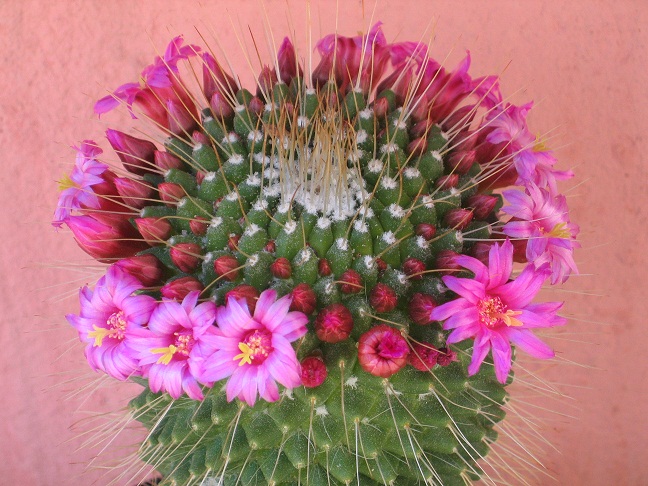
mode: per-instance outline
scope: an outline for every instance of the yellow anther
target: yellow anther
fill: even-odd
[[[518,327],[523,326],[523,322],[514,317],[521,314],[523,312],[519,311],[508,310],[504,313],[501,313],[497,316],[509,327]]]
[[[99,327],[97,325],[93,325],[94,330],[88,333],[88,336],[96,341],[92,345],[96,347],[101,347],[104,338],[109,336],[112,334],[113,330],[105,328]]]
[[[158,360],[156,364],[161,364],[168,365],[170,362],[173,356],[177,351],[177,347],[173,345],[169,345],[171,346],[160,348],[153,348],[149,351],[154,354],[163,354]]]
[[[237,355],[233,358],[235,361],[240,359],[239,367],[245,364],[252,364],[252,350],[245,342],[240,342],[238,347],[242,353]]]
[[[59,190],[62,191],[72,187],[77,187],[77,184],[73,181],[71,179],[68,174],[64,174],[59,183]]]

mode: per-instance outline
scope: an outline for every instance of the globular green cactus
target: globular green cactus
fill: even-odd
[[[378,24],[364,37],[327,36],[317,45],[323,60],[306,76],[290,41],[284,40],[273,68],[263,68],[255,94],[241,86],[208,54],[176,37],[163,56],[145,70],[142,86],[125,85],[95,105],[101,114],[122,103],[165,133],[164,146],[109,129],[108,139],[131,176],[119,178],[96,160],[101,151],[88,140],[79,149],[87,178],[73,180],[85,193],[65,192],[67,207],[60,203],[55,224],[67,223],[82,248],[100,261],[115,262],[94,290],[81,289],[81,314],[68,316],[86,344],[90,365],[122,380],[132,378],[146,387],[130,404],[132,416],[149,430],[139,456],[163,475],[163,484],[284,485],[365,485],[466,484],[483,476],[482,464],[498,434],[495,427],[505,416],[513,344],[536,357],[549,358],[553,353],[528,329],[562,324],[557,303],[529,304],[543,281],[553,272],[552,284],[576,270],[563,255],[553,262],[551,252],[555,237],[574,248],[576,229],[568,220],[561,196],[550,195],[554,182],[566,173],[551,172],[550,154],[529,135],[524,120],[527,108],[503,104],[495,77],[470,79],[467,60],[450,73],[427,56],[425,47],[417,43],[387,44]],[[202,61],[204,99],[185,88],[177,64],[191,58]],[[518,211],[525,199],[545,197],[557,214],[531,218],[534,209]],[[492,190],[515,183],[526,189],[526,195],[508,195],[514,204],[502,210],[503,198]],[[510,281],[514,253],[517,261],[530,260],[518,279]],[[552,226],[524,235],[534,221],[552,221]],[[546,237],[546,253],[541,259],[531,245]],[[283,330],[266,314],[270,308],[281,315]],[[502,222],[503,212],[514,216],[510,223]],[[260,368],[274,356],[276,364]],[[514,246],[504,235],[518,237]],[[534,156],[536,173],[528,169]]]

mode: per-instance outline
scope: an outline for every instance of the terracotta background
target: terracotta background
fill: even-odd
[[[432,55],[453,67],[467,48],[472,52],[474,76],[503,71],[503,91],[517,104],[529,99],[539,101],[530,118],[531,128],[540,133],[551,132],[563,168],[573,167],[578,174],[568,193],[573,220],[580,224],[583,249],[576,256],[583,275],[573,278],[563,290],[551,290],[546,297],[569,300],[564,313],[574,318],[562,337],[553,341],[560,353],[560,363],[545,370],[549,381],[560,383],[571,398],[562,401],[566,417],[556,416],[544,427],[544,436],[556,449],[546,448],[543,460],[560,485],[648,485],[648,375],[646,363],[646,279],[647,177],[644,136],[648,131],[646,77],[648,9],[644,0],[519,2],[507,1],[395,1],[379,0],[374,18],[383,20],[388,39],[421,39],[430,23],[436,34]],[[0,2],[0,137],[2,232],[0,258],[0,384],[0,485],[52,485],[105,484],[108,480],[96,469],[81,477],[89,452],[75,452],[85,439],[78,432],[92,427],[87,410],[109,412],[123,407],[136,388],[97,385],[85,364],[74,331],[65,323],[64,314],[77,311],[76,289],[95,277],[80,264],[91,263],[64,230],[57,234],[49,224],[57,196],[57,179],[73,165],[74,153],[69,147],[85,138],[100,140],[110,118],[99,121],[92,116],[92,103],[109,89],[132,80],[172,36],[183,32],[189,41],[201,43],[195,27],[213,44],[215,33],[243,75],[248,72],[233,32],[248,36],[248,23],[261,40],[262,12],[257,1],[29,1],[7,0]],[[369,23],[373,3],[368,1],[364,22],[360,1],[348,1],[338,19],[340,32],[350,36]],[[313,2],[313,37],[335,30],[335,2]],[[278,41],[286,30],[286,1],[264,0]],[[303,39],[305,28],[305,3],[289,1],[298,38]],[[99,388],[89,400],[86,385]],[[540,479],[534,484],[553,484],[549,479]]]

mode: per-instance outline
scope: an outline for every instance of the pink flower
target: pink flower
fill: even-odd
[[[98,281],[93,292],[86,286],[80,290],[80,298],[81,310],[79,315],[70,314],[65,317],[77,330],[81,341],[87,343],[85,353],[90,366],[95,370],[101,370],[118,380],[126,380],[129,376],[139,374],[139,368],[134,349],[130,345],[130,335],[146,324],[157,302],[151,297],[144,295],[133,295],[134,292],[143,288],[142,284],[136,279],[115,266],[111,266],[104,277]]]
[[[203,394],[196,378],[196,364],[198,359],[204,357],[200,344],[205,337],[213,334],[215,329],[212,325],[215,318],[216,306],[211,302],[206,302],[196,305],[200,292],[190,292],[181,303],[164,299],[151,314],[147,328],[134,333],[131,346],[136,350],[143,375],[148,378],[150,387],[153,392],[165,391],[177,400],[185,391],[190,398],[198,400],[203,399]]]
[[[202,361],[200,377],[202,381],[215,382],[229,377],[226,388],[227,400],[231,401],[236,397],[247,402],[248,406],[253,406],[257,398],[257,393],[268,402],[276,401],[279,397],[277,382],[287,388],[292,389],[302,384],[300,366],[293,348],[290,343],[303,336],[306,332],[307,316],[300,312],[289,312],[291,299],[288,295],[278,299],[275,290],[265,290],[260,296],[252,316],[244,299],[229,298],[226,306],[219,307],[216,312],[216,321],[218,326],[213,336],[205,336],[206,347],[214,353]]]
[[[358,360],[362,368],[367,372],[375,376],[386,378],[401,370],[407,363],[410,350],[408,343],[398,330],[384,324],[380,324],[372,328],[361,336],[358,342]]]
[[[60,228],[72,211],[84,208],[98,209],[100,205],[100,201],[93,189],[94,186],[104,182],[102,175],[108,169],[107,165],[97,161],[97,157],[103,152],[95,142],[90,140],[84,140],[77,150],[75,165],[71,173],[60,182],[60,188],[63,189],[59,197],[52,225]]]
[[[457,257],[458,264],[476,274],[473,279],[444,276],[443,281],[448,288],[457,294],[458,298],[433,309],[430,316],[432,320],[444,321],[443,329],[452,330],[446,341],[449,345],[470,338],[474,339],[472,359],[468,369],[470,375],[476,374],[491,348],[497,379],[505,383],[511,366],[511,342],[534,357],[545,359],[555,356],[553,351],[532,333],[532,329],[562,325],[567,321],[555,314],[563,304],[558,302],[535,304],[530,303],[550,273],[546,265],[536,268],[529,264],[515,280],[509,281],[512,270],[513,245],[507,240],[501,246],[496,244],[490,250],[488,267],[475,258],[463,255]]]
[[[502,228],[503,233],[512,238],[523,238],[528,239],[526,250],[526,259],[538,266],[548,262],[551,266],[552,272],[551,283],[565,282],[571,273],[577,273],[578,270],[573,258],[573,250],[580,246],[575,239],[579,230],[578,226],[570,222],[568,209],[565,197],[561,195],[553,196],[549,191],[530,184],[525,188],[525,192],[514,190],[508,190],[503,193],[510,204],[501,210],[512,216],[512,220],[505,224]]]

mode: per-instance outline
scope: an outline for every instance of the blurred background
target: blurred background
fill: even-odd
[[[543,441],[534,448],[550,475],[531,478],[531,484],[599,485],[648,485],[648,367],[646,363],[646,315],[648,165],[643,152],[648,131],[648,98],[646,91],[648,48],[648,8],[643,0],[576,0],[551,2],[384,0],[310,3],[310,21],[305,1],[255,1],[0,1],[0,160],[3,182],[0,197],[3,210],[0,292],[0,411],[1,485],[53,485],[106,484],[110,475],[102,467],[112,456],[118,462],[142,434],[121,421],[119,412],[140,387],[103,380],[88,368],[74,330],[65,322],[64,314],[78,311],[77,288],[96,279],[102,270],[77,247],[68,231],[55,231],[50,224],[58,193],[57,180],[72,167],[75,153],[71,146],[85,139],[95,139],[107,150],[103,131],[129,119],[111,115],[98,120],[92,115],[93,102],[124,82],[136,80],[141,70],[179,33],[189,42],[223,48],[243,80],[251,82],[250,68],[241,53],[240,41],[250,46],[250,31],[259,42],[261,58],[269,61],[263,29],[270,25],[277,44],[293,29],[302,58],[308,56],[307,32],[309,24],[314,40],[337,29],[342,35],[354,35],[381,19],[388,40],[432,40],[431,55],[451,69],[471,50],[473,77],[502,73],[502,91],[514,103],[537,101],[528,121],[533,131],[547,135],[560,160],[560,169],[572,168],[578,176],[561,187],[568,195],[572,221],[580,224],[582,249],[575,256],[581,272],[560,289],[547,289],[545,299],[567,301],[563,314],[571,318],[570,325],[551,340],[559,355],[552,363],[537,365],[531,370],[566,396],[556,400],[522,390],[519,402],[545,419],[541,425]],[[92,458],[104,445],[109,452],[102,460]],[[114,431],[124,428],[121,441],[110,442]],[[104,440],[93,450],[86,441],[93,437]]]

